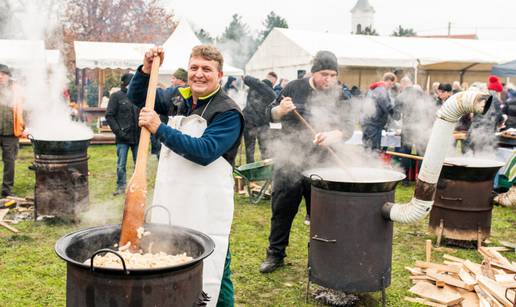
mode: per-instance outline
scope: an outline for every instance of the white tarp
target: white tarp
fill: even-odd
[[[190,26],[187,21],[181,21],[170,37],[166,41],[163,45],[165,55],[165,59],[160,69],[160,75],[170,75],[175,72],[176,69],[180,68],[187,69],[190,54],[193,47],[201,44],[201,43]],[[227,75],[236,75],[238,76],[243,75],[243,70],[225,63],[223,69],[224,73]]]
[[[311,60],[318,50],[327,50],[333,52],[338,58],[340,65],[348,66],[367,67],[423,68],[437,70],[460,70],[470,68],[474,70],[490,70],[491,65],[508,61],[514,58],[516,53],[516,41],[493,41],[438,38],[398,37],[335,34],[274,28],[246,65],[246,72],[259,75],[266,71],[271,70],[279,71],[296,68],[309,67]]]
[[[31,63],[41,63],[42,61],[46,61],[46,52],[43,40],[8,40],[0,39],[0,63],[6,65],[15,70],[26,67],[31,66]]]
[[[145,52],[153,46],[152,44],[123,43],[107,42],[74,41],[74,45],[76,60],[76,67],[80,69],[87,68],[93,69],[96,68],[104,69],[108,68],[113,69],[135,69],[142,64]]]

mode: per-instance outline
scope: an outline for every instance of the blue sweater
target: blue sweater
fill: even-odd
[[[238,112],[234,111],[229,111],[217,115],[207,127],[202,136],[198,138],[192,137],[162,123],[159,127],[155,134],[158,140],[173,151],[191,161],[201,165],[206,166],[220,157],[231,148],[239,138],[242,123]],[[128,92],[128,97],[133,103],[139,107],[143,107],[145,103],[149,79],[149,75],[142,72],[140,66],[134,76],[130,84]],[[171,100],[173,95],[178,95],[176,88],[171,87],[166,89],[157,89],[156,95],[155,110],[158,114],[168,115],[172,105]],[[182,115],[190,115],[192,111],[192,102],[191,97],[184,98],[188,107],[187,114],[179,114]],[[197,108],[202,108],[209,99],[198,101]]]

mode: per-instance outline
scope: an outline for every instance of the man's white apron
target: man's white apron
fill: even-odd
[[[204,260],[203,273],[203,290],[212,298],[207,306],[216,306],[223,274],[234,207],[233,192],[234,184],[231,165],[222,157],[206,166],[202,166],[188,160],[172,151],[167,146],[162,146],[156,179],[154,194],[153,205],[161,205],[167,207],[171,214],[172,224],[191,228],[202,232],[210,236],[215,241],[215,249],[213,254]],[[196,114],[187,117],[177,116],[170,118],[168,125],[194,138],[201,137],[207,126],[206,120]],[[168,217],[164,214],[160,214],[159,210],[154,210],[151,220],[154,223],[168,223]]]

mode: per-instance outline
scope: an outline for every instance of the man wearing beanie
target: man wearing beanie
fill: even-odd
[[[187,71],[182,68],[178,68],[173,74],[171,78],[171,83],[172,87],[176,87],[185,86],[187,82]]]
[[[387,124],[389,117],[394,114],[394,105],[391,100],[389,90],[393,87],[396,82],[396,76],[392,73],[389,72],[384,74],[383,81],[377,82],[370,85],[367,95],[370,99],[374,106],[371,110],[370,114],[366,114],[364,118],[362,118],[361,123],[363,133],[362,137],[362,141],[365,147],[374,150],[381,150],[381,133]]]
[[[139,109],[133,104],[129,100],[127,96],[127,88],[133,76],[130,72],[121,76],[121,90],[114,93],[110,96],[105,118],[116,137],[117,161],[117,187],[113,195],[124,194],[126,185],[126,167],[129,148],[132,152],[133,163],[136,161],[136,157],[140,132],[138,125],[138,119]]]
[[[275,164],[273,176],[271,228],[269,238],[269,245],[266,252],[266,260],[260,265],[260,272],[269,273],[284,265],[291,227],[303,197],[308,209],[310,205],[310,182],[302,175],[303,171],[319,166],[324,162],[334,163],[324,146],[334,145],[343,142],[353,134],[353,122],[350,115],[350,103],[345,98],[342,90],[337,83],[338,64],[336,56],[328,51],[319,51],[314,59],[310,77],[291,81],[283,90],[280,95],[267,109],[266,113],[270,122],[281,122],[282,126],[281,133],[270,145]],[[295,109],[318,133],[314,137],[293,112]]]
[[[15,167],[15,161],[18,150],[18,138],[22,136],[24,128],[22,105],[24,99],[19,88],[11,79],[11,73],[9,67],[0,63],[0,147],[2,151],[3,167],[3,179],[2,183],[1,196],[4,197],[11,195],[14,183]]]

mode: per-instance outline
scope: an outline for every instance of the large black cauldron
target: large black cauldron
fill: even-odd
[[[87,149],[90,141],[89,139],[77,140],[40,140],[29,136],[33,146],[35,158],[34,164],[29,168],[34,170],[36,179],[35,182],[35,218],[41,215],[52,215],[67,220],[79,221],[79,213],[87,209],[89,202],[88,171],[88,162]]]
[[[145,269],[127,269],[93,268],[83,263],[86,259],[91,259],[96,252],[103,249],[117,249],[113,247],[119,241],[120,231],[120,225],[109,225],[85,229],[66,235],[58,240],[55,246],[55,250],[59,257],[67,262],[67,306],[72,307],[110,306],[114,307],[143,306],[183,306],[188,307],[202,305],[202,277],[203,259],[209,256],[213,251],[215,246],[213,240],[203,233],[183,227],[152,224],[147,224],[144,229],[152,234],[141,239],[141,249],[147,252],[152,243],[152,253],[161,251],[171,254],[185,253],[195,259],[187,263],[168,267]]]
[[[393,223],[382,216],[381,210],[385,202],[394,202],[394,190],[398,182],[406,176],[398,172],[388,170],[369,168],[349,168],[347,169],[317,169],[306,171],[304,175],[311,178],[311,216],[309,254],[309,280],[315,283],[328,288],[348,292],[371,292],[385,289],[390,285],[392,248]]]
[[[429,226],[430,231],[438,236],[438,242],[444,237],[449,239],[463,241],[482,241],[490,236],[493,202],[493,182],[498,170],[502,167],[503,163],[493,160],[456,157],[458,158],[449,158],[445,161],[451,164],[444,165],[440,176],[435,197],[435,202],[430,213]]]

